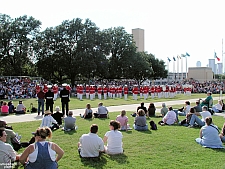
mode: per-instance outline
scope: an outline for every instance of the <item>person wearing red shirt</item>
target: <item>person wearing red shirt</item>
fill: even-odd
[[[142,84],[140,87],[140,99],[142,99],[144,91],[144,88]]]
[[[154,99],[155,95],[156,89],[154,85],[152,85],[150,90],[151,94],[151,98]]]
[[[79,89],[79,99],[82,100],[83,95],[83,91],[84,89],[82,84],[80,84]]]
[[[144,85],[143,92],[144,100],[148,99],[147,98],[147,96],[148,90],[149,90],[147,85]]]
[[[122,88],[121,84],[118,88],[119,99],[120,98],[122,98]]]
[[[49,91],[48,90],[47,84],[44,84],[43,92],[45,93]]]
[[[57,98],[58,96],[58,86],[59,85],[55,84],[52,89],[54,94],[54,100],[53,98],[54,102]]]
[[[106,85],[104,85],[103,89],[104,97],[105,101],[107,98],[108,89]]]
[[[40,85],[38,83],[35,88],[36,92],[37,95],[40,91]]]
[[[123,89],[124,91],[124,99],[127,100],[128,90],[128,88],[126,84]]]
[[[100,84],[97,89],[98,95],[98,99],[101,100],[102,92],[102,86]]]
[[[86,85],[85,94],[86,92],[86,99],[90,99],[89,98],[90,90],[89,92],[90,88],[89,85]]]
[[[170,86],[166,85],[165,94],[165,98],[168,98],[169,96],[169,87]]]
[[[93,100],[94,99],[95,91],[94,85],[91,85],[90,88],[90,100]]]
[[[112,98],[115,99],[115,86],[114,84],[111,88],[111,90]]]
[[[139,91],[138,90],[138,86],[136,85],[135,84],[132,90],[133,96],[134,101],[135,100],[137,100],[137,96]]]

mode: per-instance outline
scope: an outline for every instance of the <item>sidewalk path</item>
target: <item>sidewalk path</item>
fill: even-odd
[[[33,114],[16,115],[4,116],[0,116],[1,121],[2,120],[4,120],[8,123],[26,122],[31,121],[41,120],[42,118],[42,116],[37,116],[37,113],[31,113]],[[106,108],[110,111],[108,112],[119,112],[124,109],[124,110],[129,111],[136,111],[137,107],[141,104],[132,104],[130,105],[110,106]],[[172,101],[166,101],[166,106],[175,105],[179,105],[184,104],[186,100],[178,100],[174,101],[174,100]],[[73,111],[74,116],[78,116],[81,114],[83,115],[85,111],[85,109],[76,109],[71,111]],[[155,102],[155,107],[161,107],[162,103],[165,103],[163,102]],[[225,117],[225,113],[215,113],[215,115]],[[192,103],[196,103],[196,99],[190,99],[188,100]],[[92,108],[93,112],[97,112],[97,108]],[[149,102],[146,102],[145,104],[146,108],[149,104]],[[219,98],[220,97],[215,97],[214,100],[218,100]],[[157,112],[160,112],[160,109],[157,109]]]

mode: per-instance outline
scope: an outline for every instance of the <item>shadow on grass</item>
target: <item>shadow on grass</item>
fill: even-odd
[[[148,129],[149,130],[144,131],[140,131],[136,130],[137,131],[144,134],[152,134],[152,131]]]
[[[113,161],[115,161],[120,164],[128,163],[127,159],[129,158],[124,154],[118,154],[120,155],[116,154],[118,155],[106,155],[107,157],[108,158]]]
[[[81,158],[81,161],[85,167],[86,166],[92,167],[98,169],[103,169],[105,164],[107,163],[107,161],[106,157],[102,156],[99,158]]]
[[[225,148],[216,148],[212,149],[211,147],[211,149],[217,152],[221,152],[225,153]]]
[[[70,131],[64,131],[64,134],[72,135],[78,132],[76,130],[72,130]]]

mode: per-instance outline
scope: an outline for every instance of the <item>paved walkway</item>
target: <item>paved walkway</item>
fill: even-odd
[[[40,120],[42,119],[42,116],[37,116],[37,113],[31,113],[33,114],[16,115],[4,116],[0,116],[0,119],[4,120],[8,123],[24,122]],[[132,104],[130,105],[110,106],[106,108],[110,111],[108,112],[119,112],[124,109],[124,110],[129,111],[136,111],[137,107],[141,104]],[[183,103],[187,100],[177,100],[175,101],[167,101],[165,102],[167,106],[173,105],[178,105],[185,104]],[[74,109],[76,110],[72,110],[74,115],[75,116],[79,116],[79,114],[83,114],[85,111],[85,109]],[[161,107],[161,106],[163,102],[155,102],[155,107]],[[215,113],[215,115],[220,116],[221,116],[225,117],[225,113]],[[196,101],[196,99],[191,99],[189,100],[191,103],[195,103]],[[97,108],[92,108],[93,112],[96,112],[97,110]],[[214,97],[214,100],[218,100],[220,98],[218,97]],[[149,104],[149,102],[146,102],[145,104],[146,108]],[[157,109],[156,112],[160,112],[160,109]],[[175,107],[177,106],[173,106]]]

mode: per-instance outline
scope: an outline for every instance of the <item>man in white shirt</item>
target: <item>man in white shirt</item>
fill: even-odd
[[[59,127],[56,120],[51,116],[51,111],[50,110],[46,110],[45,112],[45,116],[42,120],[42,122],[40,126],[41,127],[49,127],[52,131],[54,128],[59,129]]]
[[[170,125],[174,124],[177,120],[177,118],[176,114],[173,110],[172,107],[169,107],[169,110],[163,118],[162,121],[164,122],[160,124],[162,125],[166,125],[164,124]]]
[[[12,162],[16,160],[16,158],[19,158],[19,156],[17,157],[16,154],[16,153],[11,145],[7,143],[6,142],[5,144],[7,135],[4,129],[0,129],[0,148],[1,146],[0,151],[0,169],[9,168],[11,168],[11,162]]]
[[[90,128],[90,133],[86,134],[83,134],[80,138],[80,142],[78,142],[78,151],[80,155],[80,157],[98,157],[100,156],[100,152],[104,152],[104,143],[102,139],[97,135],[98,130],[98,126],[96,124],[92,124]]]
[[[193,114],[191,118],[189,127],[194,127],[194,124],[197,123],[200,127],[205,125],[205,121],[206,117],[212,117],[210,112],[208,110],[207,106],[203,106],[202,108],[202,112],[200,112],[200,114],[202,118],[203,119],[198,118],[197,115]]]

